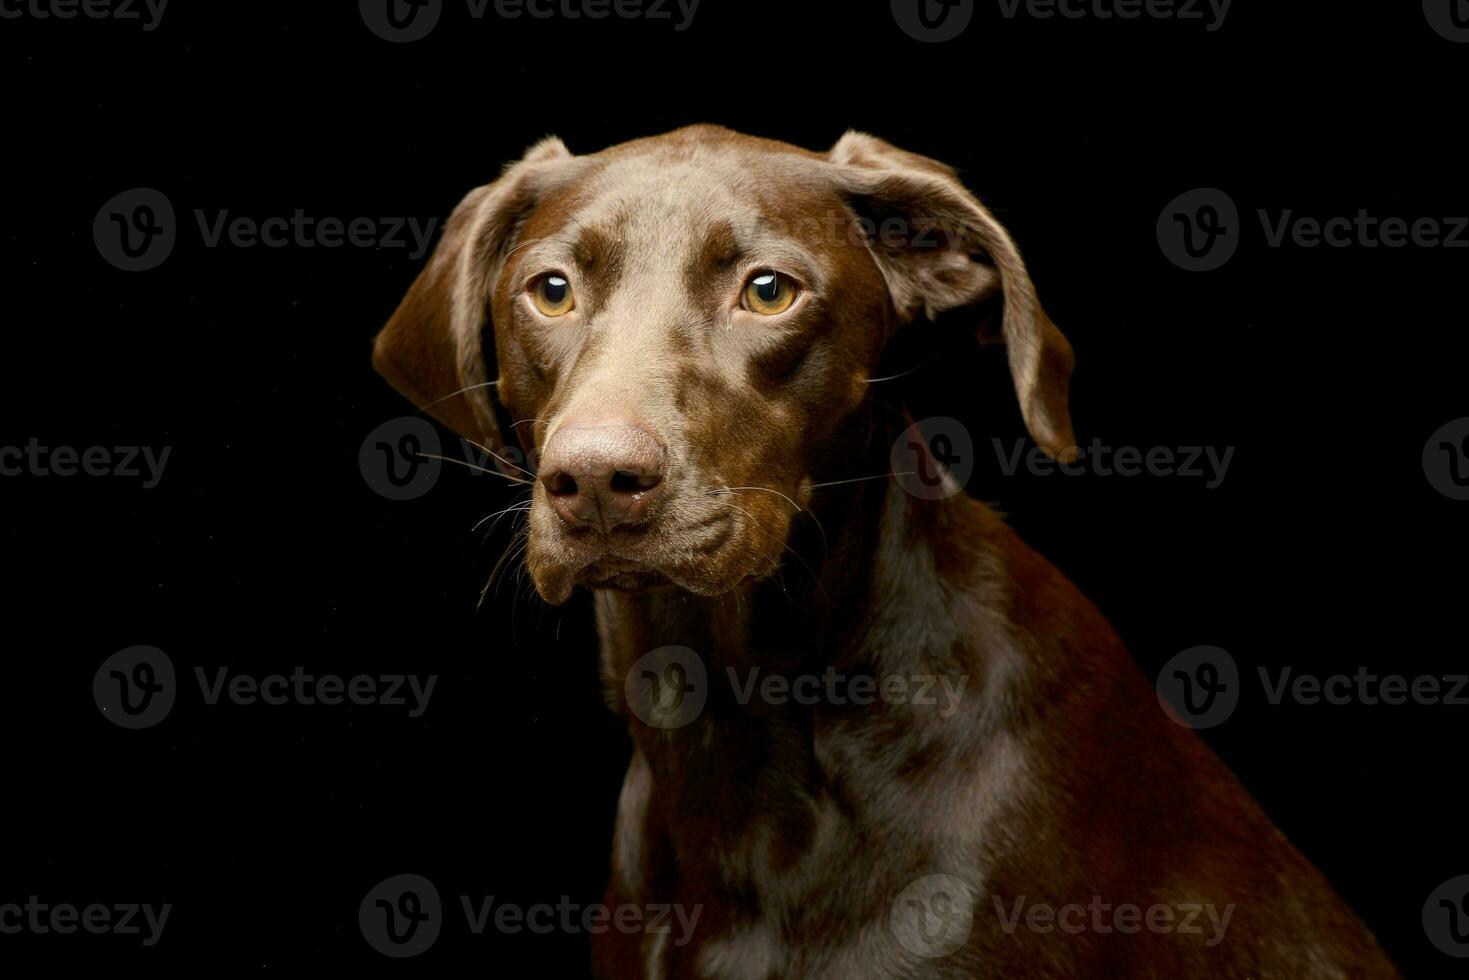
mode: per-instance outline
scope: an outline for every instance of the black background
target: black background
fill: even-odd
[[[473,21],[451,0],[437,31],[415,44],[389,44],[367,31],[354,5],[173,3],[155,32],[119,21],[1,20],[7,163],[0,445],[173,447],[159,487],[119,478],[0,477],[5,567],[4,849],[0,901],[173,903],[157,947],[124,936],[0,936],[0,963],[43,959],[282,971],[326,966],[571,977],[584,973],[585,936],[468,934],[456,905],[461,893],[524,904],[600,898],[627,739],[602,702],[586,597],[550,610],[512,578],[478,610],[478,595],[509,534],[472,534],[477,519],[516,500],[514,488],[451,466],[423,499],[392,503],[367,488],[356,459],[367,432],[410,409],[370,370],[369,343],[421,265],[401,248],[205,248],[192,213],[443,218],[462,194],[549,132],[578,152],[704,120],[824,150],[851,126],[953,164],[1015,235],[1049,311],[1078,349],[1073,406],[1079,437],[1117,445],[1237,447],[1222,487],[1187,478],[1003,477],[989,444],[1023,435],[999,348],[941,359],[886,395],[966,422],[980,450],[970,493],[994,503],[1110,617],[1150,675],[1179,650],[1208,642],[1228,648],[1250,680],[1259,664],[1305,672],[1462,673],[1465,507],[1432,490],[1419,459],[1430,433],[1465,413],[1464,249],[1267,248],[1255,211],[1412,218],[1462,215],[1464,46],[1438,37],[1415,2],[1365,9],[1236,1],[1218,32],[1199,22],[1006,19],[984,2],[962,38],[930,46],[906,37],[884,3],[831,5],[705,0],[687,32],[664,22]],[[1469,869],[1460,808],[1466,707],[1270,706],[1252,684],[1237,714],[1207,737],[1300,848],[1322,868],[1410,976],[1444,976],[1462,967],[1428,945],[1419,917],[1430,890]],[[192,669],[288,673],[299,665],[312,673],[440,675],[424,717],[385,707],[204,705]],[[443,937],[423,958],[398,965],[370,950],[357,928],[357,902],[383,877],[426,874],[453,907]],[[185,681],[179,704],[158,727],[126,732],[103,719],[89,692],[100,662],[134,643],[165,649]],[[1153,226],[1172,197],[1201,185],[1227,190],[1244,217],[1240,252],[1218,272],[1187,273],[1164,259]],[[163,190],[179,213],[179,245],[159,269],[126,274],[98,255],[91,221],[112,195],[139,185]]]

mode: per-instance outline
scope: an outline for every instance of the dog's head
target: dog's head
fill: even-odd
[[[794,516],[810,496],[814,463],[836,430],[864,401],[886,338],[904,323],[997,298],[1004,306],[999,321],[1025,420],[1037,444],[1057,455],[1074,444],[1066,405],[1072,351],[1042,311],[1013,242],[948,167],[853,132],[824,155],[711,127],[696,127],[575,157],[555,138],[544,139],[494,182],[471,191],[451,216],[438,249],[376,341],[374,364],[394,386],[449,427],[497,452],[517,442],[539,463],[532,488],[527,562],[538,590],[549,602],[564,602],[576,585],[629,589],[671,584],[700,595],[718,595],[776,568]]]

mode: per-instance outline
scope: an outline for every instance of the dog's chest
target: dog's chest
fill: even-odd
[[[741,820],[728,822],[695,813],[672,826],[647,761],[634,761],[620,805],[616,870],[624,889],[644,899],[698,906],[699,926],[687,937],[662,936],[644,944],[646,976],[665,980],[692,976],[709,980],[769,980],[780,977],[843,978],[942,975],[924,954],[929,939],[917,933],[936,924],[923,918],[937,908],[953,912],[954,895],[934,901],[932,878],[959,879],[966,887],[958,901],[979,902],[992,852],[987,843],[1001,814],[995,801],[1012,791],[1021,774],[1015,755],[1004,750],[956,767],[944,777],[906,783],[871,758],[852,759],[854,771],[838,791],[764,796],[768,805],[744,809]],[[741,773],[747,794],[759,797],[763,787],[758,772]]]

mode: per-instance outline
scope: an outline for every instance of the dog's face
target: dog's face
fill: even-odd
[[[671,585],[702,595],[720,595],[777,568],[793,518],[811,497],[813,469],[838,425],[863,403],[887,334],[908,320],[1003,295],[1003,329],[1027,421],[1039,444],[1054,452],[1072,444],[1065,403],[1071,351],[1041,311],[1012,243],[946,167],[852,133],[825,156],[711,127],[696,127],[575,158],[555,139],[544,141],[494,183],[473,191],[455,212],[432,260],[377,341],[376,364],[395,385],[450,426],[494,450],[518,441],[536,461],[525,558],[539,593],[550,602],[563,602],[577,584],[626,590]],[[515,434],[501,433],[486,390],[492,385]]]

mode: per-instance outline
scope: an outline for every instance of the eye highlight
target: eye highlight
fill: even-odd
[[[785,311],[795,302],[797,291],[794,282],[788,277],[778,273],[767,271],[758,273],[748,282],[743,291],[741,299],[742,306],[748,311],[767,316],[775,315]]]
[[[539,312],[548,317],[559,317],[575,309],[574,293],[568,280],[560,274],[553,273],[540,278],[532,287],[532,299]]]

